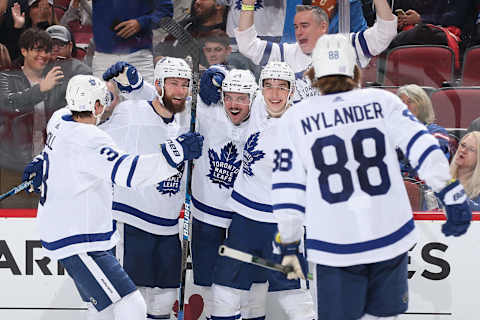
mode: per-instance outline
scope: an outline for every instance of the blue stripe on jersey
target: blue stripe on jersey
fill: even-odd
[[[177,165],[171,158],[166,149],[166,145],[165,144],[161,144],[161,147],[162,153],[164,157],[169,165],[175,168],[177,167]]]
[[[147,319],[170,319],[170,315],[156,315],[148,314],[147,312]]]
[[[279,44],[279,45],[281,60],[279,61],[283,62],[285,61],[284,52],[284,44],[283,43]]]
[[[235,200],[243,205],[255,210],[265,212],[272,213],[273,211],[272,206],[266,204],[255,202],[243,196],[234,190],[233,189],[231,197]]]
[[[358,51],[356,45],[356,40],[357,34],[355,33],[353,33],[351,39],[353,48],[354,48],[356,55],[356,59],[358,67],[359,66],[361,65],[360,62]]]
[[[296,210],[301,212],[304,213],[305,213],[305,207],[297,204],[291,203],[282,203],[278,204],[274,204],[273,206],[273,210],[290,209]]]
[[[128,176],[127,181],[127,187],[131,187],[131,181],[133,177],[133,175],[135,171],[139,157],[138,155],[136,156],[135,156],[132,162]]]
[[[302,184],[294,183],[277,183],[272,185],[272,190],[280,189],[284,188],[293,189],[297,189],[301,190],[306,191],[306,186]]]
[[[423,152],[418,161],[418,164],[414,169],[417,173],[419,169],[428,155],[435,150],[440,150],[443,154],[443,152],[438,145],[432,145],[429,147]]]
[[[358,253],[381,248],[388,246],[395,243],[409,234],[414,228],[414,222],[413,218],[406,223],[396,231],[390,234],[380,238],[363,242],[347,244],[341,244],[331,243],[313,239],[306,239],[306,247],[310,249],[332,253],[339,254],[351,254]]]
[[[154,216],[132,207],[125,204],[113,201],[112,206],[112,210],[114,210],[130,214],[140,219],[153,224],[163,226],[174,226],[178,223],[178,219],[171,219]]]
[[[233,320],[240,319],[240,314],[233,316],[211,316],[211,319],[214,320]]]
[[[261,66],[263,66],[267,64],[269,60],[271,54],[273,43],[269,41],[267,44],[263,54],[263,56],[259,64]]]
[[[107,232],[103,233],[87,234],[80,234],[68,237],[51,242],[48,242],[41,240],[42,245],[45,249],[50,250],[55,250],[63,248],[67,246],[76,244],[81,243],[91,242],[104,241],[110,240],[111,236],[116,230],[116,226],[114,223],[112,231]]]
[[[422,131],[417,132],[410,140],[407,145],[406,150],[405,158],[409,159],[411,149],[413,146],[413,145],[422,135],[427,134],[428,134],[428,131],[424,130],[420,130]]]
[[[112,183],[116,184],[115,183],[115,179],[118,168],[123,160],[129,155],[125,154],[118,159],[114,165],[113,170],[112,168],[111,179]]]
[[[358,35],[359,42],[362,50],[365,56],[369,58],[373,57],[369,50],[368,45],[364,36],[364,31],[361,31]]]
[[[192,201],[194,206],[199,210],[205,213],[223,218],[232,219],[232,215],[235,213],[231,211],[227,211],[219,209],[212,207],[200,202],[192,196]]]

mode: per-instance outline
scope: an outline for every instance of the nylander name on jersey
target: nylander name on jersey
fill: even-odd
[[[381,104],[377,102],[374,102],[359,106],[358,105],[345,107],[340,107],[335,109],[331,112],[326,113],[322,112],[312,115],[300,120],[304,135],[306,135],[314,130],[320,131],[320,130],[347,124],[359,122],[367,120],[372,120],[384,117]]]

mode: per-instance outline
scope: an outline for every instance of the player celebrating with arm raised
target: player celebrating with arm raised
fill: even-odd
[[[218,255],[218,248],[224,241],[233,213],[227,205],[235,180],[241,169],[241,161],[246,132],[250,118],[251,109],[255,96],[257,85],[253,75],[250,71],[233,69],[229,71],[224,70],[218,66],[213,66],[203,73],[200,88],[200,97],[197,112],[197,131],[205,137],[205,153],[195,163],[192,179],[192,255],[194,283],[202,288],[202,295],[204,299],[206,316],[209,320],[214,299],[211,294],[211,287],[214,276],[213,272]],[[244,319],[255,317],[247,309],[242,310],[242,315]],[[248,297],[244,297],[241,301],[247,301]]]
[[[200,157],[203,138],[197,134],[186,134],[158,146],[155,153],[144,155],[124,152],[117,146],[109,135],[97,127],[104,109],[108,104],[110,95],[104,82],[92,76],[78,75],[69,80],[66,93],[67,106],[62,115],[58,114],[49,121],[47,142],[42,153],[43,161],[36,161],[26,169],[25,176],[29,178],[33,172],[41,177],[42,193],[38,209],[37,221],[42,245],[48,257],[59,260],[75,283],[83,300],[90,303],[86,319],[146,320],[146,303],[130,278],[109,250],[114,247],[118,239],[115,226],[112,222],[112,185],[127,187],[138,187],[153,186],[161,181],[178,174],[177,166],[185,160]]]
[[[275,218],[272,213],[271,186],[272,171],[279,165],[279,160],[284,154],[273,153],[273,149],[276,132],[276,125],[280,118],[291,104],[295,88],[295,76],[290,67],[284,62],[272,62],[263,69],[260,78],[262,93],[255,101],[247,133],[247,137],[243,151],[242,169],[238,176],[228,203],[230,210],[234,212],[225,245],[261,257],[268,258],[272,256],[272,239],[277,229]],[[254,319],[264,319],[268,284],[270,291],[281,291],[279,301],[289,319],[300,320],[310,320],[314,318],[313,303],[311,296],[307,289],[300,287],[300,281],[286,280],[282,274],[221,256],[216,260],[213,290],[214,303],[212,313],[212,320],[235,319],[240,315],[241,296],[255,283],[261,283],[252,296],[258,316]]]
[[[284,154],[273,174],[273,209],[278,221],[279,234],[276,240],[285,255],[282,264],[294,267],[295,271],[289,274],[289,278],[304,277],[297,254],[304,223],[306,227],[306,242],[308,260],[316,264],[318,319],[326,320],[375,319],[394,319],[408,308],[408,251],[416,242],[413,214],[400,172],[395,147],[399,146],[419,175],[435,192],[446,208],[447,221],[441,228],[446,236],[460,236],[468,230],[472,216],[463,187],[456,181],[451,179],[448,163],[437,141],[411,113],[398,97],[386,91],[372,88],[355,90],[359,84],[359,74],[354,49],[348,36],[336,34],[321,37],[312,53],[313,67],[308,74],[313,84],[324,95],[309,98],[296,106],[295,112],[287,112],[280,122],[278,136],[274,142],[277,153]]]
[[[114,219],[118,221],[117,226],[121,239],[116,248],[116,256],[146,300],[147,306],[147,319],[169,319],[173,304],[177,298],[177,289],[180,285],[181,259],[182,250],[178,235],[179,231],[178,216],[184,200],[184,166],[181,162],[177,174],[163,181],[159,180],[156,184],[137,188],[133,190],[115,185],[112,209]],[[157,140],[166,140],[189,130],[190,114],[187,99],[192,79],[191,69],[183,59],[166,57],[157,62],[154,72],[154,97],[151,101],[131,99],[120,103],[114,110],[109,120],[100,127],[110,134],[119,147],[127,152],[138,153],[151,153],[158,149]],[[114,77],[114,68],[119,72],[114,81],[120,81],[121,75],[141,78],[134,67],[124,62],[117,62],[104,74],[104,78]],[[141,79],[130,79],[132,83],[140,83],[137,89],[129,92],[142,91],[149,100],[148,88],[142,88]],[[123,92],[128,92],[130,87],[116,82]]]

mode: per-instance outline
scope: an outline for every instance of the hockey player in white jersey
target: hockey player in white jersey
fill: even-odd
[[[302,76],[312,63],[311,54],[317,40],[322,36],[327,33],[329,24],[328,15],[319,7],[298,4],[294,22],[296,43],[285,43],[279,44],[257,38],[257,33],[254,26],[254,11],[241,11],[238,29],[235,29],[235,35],[240,52],[256,64],[263,65],[271,61],[286,61],[296,74],[297,79],[294,103],[301,101],[305,97],[317,95],[318,91],[311,88],[308,78]],[[350,39],[354,44],[356,56],[360,67],[366,67],[371,57],[379,54],[386,49],[397,33],[397,20],[386,0],[374,0],[377,15],[376,24],[364,31],[350,34]],[[242,0],[242,4],[249,5],[255,4],[255,0]]]
[[[132,190],[119,186],[114,186],[113,206],[113,216],[116,221],[120,236],[120,241],[116,248],[115,255],[144,297],[147,304],[147,319],[170,319],[171,310],[176,299],[181,277],[181,244],[179,240],[178,216],[184,201],[185,190],[184,167],[183,162],[178,168],[177,174],[165,180],[159,180],[155,184],[136,188]],[[104,75],[104,79],[114,77],[120,89],[129,96],[135,95],[136,99],[127,100],[119,104],[114,110],[109,120],[99,127],[110,135],[120,148],[131,153],[150,153],[158,149],[158,140],[162,141],[188,131],[190,123],[190,107],[187,100],[192,79],[192,71],[184,59],[165,57],[156,63],[154,74],[154,99],[149,92],[150,86],[141,84],[130,91],[127,83],[120,84],[122,76],[130,77],[130,83],[138,82],[131,79],[133,74],[141,78],[134,66],[121,62],[114,64]],[[140,90],[149,100],[140,100]],[[119,71],[115,77],[115,71]]]
[[[206,152],[195,163],[192,179],[192,256],[194,283],[202,288],[202,295],[204,299],[206,317],[210,319],[212,300],[211,289],[214,273],[215,262],[218,256],[218,248],[224,241],[233,213],[227,205],[235,180],[240,171],[242,152],[246,137],[246,131],[250,118],[251,109],[257,89],[257,85],[253,74],[247,70],[224,70],[217,66],[213,66],[203,73],[200,85],[200,100],[198,98],[196,130],[205,137],[204,143]],[[242,300],[245,307],[242,311],[243,319],[257,318],[256,310],[254,304],[247,306],[248,297],[246,293]]]
[[[299,262],[302,258],[297,254],[304,223],[306,227],[306,243],[308,260],[316,264],[318,319],[332,320],[369,319],[394,319],[408,308],[407,263],[408,251],[416,242],[413,215],[399,169],[395,148],[400,147],[423,180],[431,187],[445,206],[447,221],[441,228],[446,236],[460,236],[468,230],[472,216],[463,187],[450,176],[448,162],[434,137],[427,130],[408,110],[405,104],[394,94],[375,88],[359,89],[359,71],[351,42],[345,35],[337,34],[320,37],[312,54],[313,68],[308,74],[313,84],[324,95],[309,98],[296,105],[295,112],[287,111],[281,121],[275,142],[276,153],[281,155],[273,173],[273,211],[278,220],[279,233],[276,240],[285,256],[281,264],[293,266],[296,270],[288,274],[290,278],[305,277]]]
[[[105,108],[108,104],[110,95],[104,82],[92,76],[78,74],[69,81],[66,92],[67,110],[63,116],[53,117],[48,126],[48,138],[42,153],[43,163],[42,193],[39,204],[37,220],[41,241],[47,257],[54,259],[58,259],[73,280],[83,300],[89,304],[87,319],[145,320],[146,303],[132,281],[109,250],[114,246],[118,239],[112,219],[112,184],[125,187],[142,187],[155,184],[178,173],[177,166],[185,160],[200,157],[203,138],[197,134],[186,134],[158,146],[154,153],[143,155],[125,152],[116,145],[110,136],[96,126]],[[31,170],[33,166],[28,166],[26,171]]]
[[[272,240],[277,229],[276,222],[272,212],[271,189],[271,178],[274,165],[282,155],[273,153],[274,129],[280,118],[291,104],[295,88],[295,76],[290,67],[284,62],[271,62],[263,69],[260,78],[261,95],[255,100],[251,117],[248,126],[246,143],[243,149],[242,168],[235,182],[228,206],[234,212],[225,245],[255,255],[272,259]],[[301,288],[300,281],[288,280],[279,272],[271,271],[222,256],[217,259],[214,276],[212,320],[235,319],[240,315],[240,297],[256,283],[257,288],[256,298],[260,314],[256,319],[265,319],[267,288],[272,292],[278,292],[277,297],[288,318],[294,320],[312,320],[314,316],[313,302],[310,293],[305,287]]]

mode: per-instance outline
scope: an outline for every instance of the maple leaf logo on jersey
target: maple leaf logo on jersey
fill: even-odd
[[[233,187],[233,184],[237,176],[240,169],[241,160],[237,161],[238,153],[236,146],[231,142],[229,142],[222,148],[220,154],[220,158],[218,155],[213,149],[209,149],[208,153],[210,165],[210,173],[207,175],[214,184],[218,184],[219,188],[224,187],[228,189]]]
[[[263,4],[263,0],[257,0],[255,3],[255,11],[259,9],[264,7]],[[235,5],[235,9],[240,10],[241,10],[242,4],[242,0],[236,0]]]
[[[156,189],[163,194],[167,194],[171,196],[178,193],[180,189],[181,180],[183,175],[184,169],[184,163],[182,163],[178,168],[179,173],[165,180],[158,183]]]
[[[265,154],[263,151],[254,149],[257,147],[260,131],[251,135],[248,139],[244,147],[243,156],[243,172],[249,176],[253,176],[253,172],[251,168],[252,164],[261,159],[264,158]]]

